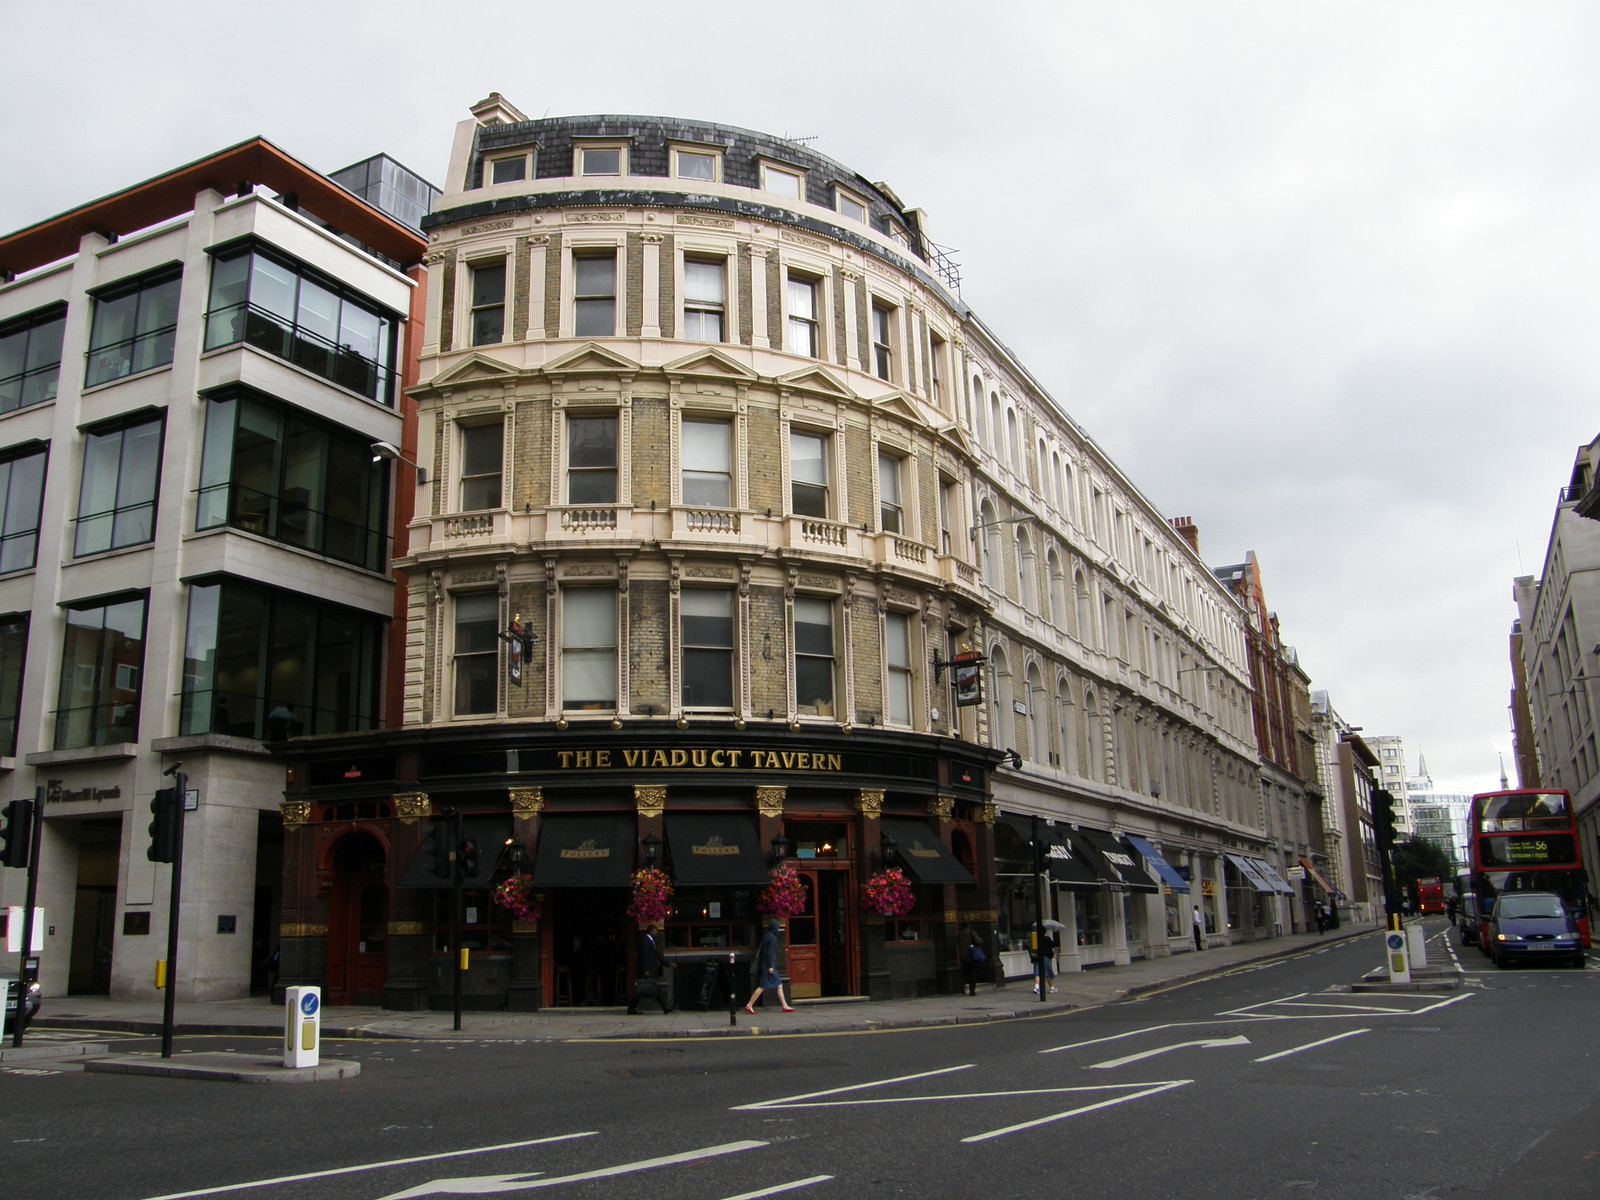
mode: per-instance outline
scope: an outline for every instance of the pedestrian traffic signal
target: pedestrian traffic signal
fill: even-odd
[[[6,805],[4,829],[0,829],[0,865],[18,868],[26,868],[30,862],[33,812],[33,801],[28,799],[14,799]]]
[[[478,842],[472,838],[466,838],[461,841],[457,858],[457,867],[462,879],[469,879],[476,875],[478,867]]]
[[[146,857],[153,862],[174,862],[177,856],[179,839],[180,797],[176,788],[164,788],[156,791],[150,803],[152,819],[148,827],[150,841]]]

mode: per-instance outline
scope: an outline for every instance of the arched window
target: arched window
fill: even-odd
[[[1059,629],[1066,629],[1070,619],[1070,608],[1067,601],[1066,584],[1060,556],[1052,546],[1046,557],[1046,568],[1048,595],[1046,615],[1050,624]]]
[[[1086,578],[1082,570],[1077,570],[1074,576],[1074,586],[1077,626],[1073,632],[1081,645],[1091,648],[1097,645],[1094,633],[1092,600]]]
[[[1084,727],[1082,744],[1083,754],[1083,777],[1098,782],[1104,782],[1104,761],[1101,737],[1101,717],[1097,695],[1093,689],[1086,689],[1084,700]]]
[[[1009,465],[1014,473],[1022,474],[1025,470],[1020,439],[1020,428],[1015,408],[1008,408],[1006,413],[1007,425],[1007,451]]]
[[[1076,707],[1073,702],[1071,682],[1069,678],[1063,677],[1059,680],[1057,700],[1057,743],[1059,747],[1059,765],[1065,774],[1077,774],[1079,770],[1078,736]]]
[[[1043,764],[1048,761],[1048,746],[1045,732],[1047,728],[1048,703],[1042,675],[1036,664],[1030,664],[1027,674],[1027,690],[1028,757],[1034,762]]]
[[[989,427],[986,433],[986,443],[991,452],[997,455],[1001,453],[1000,442],[1003,436],[1002,426],[1001,402],[997,392],[991,392],[989,402]]]
[[[1035,580],[1036,568],[1031,538],[1026,528],[1019,524],[1016,528],[1016,540],[1018,587],[1018,600],[1025,610],[1033,612],[1037,601]]]
[[[1070,461],[1061,461],[1060,467],[1062,494],[1060,509],[1063,517],[1074,526],[1078,526],[1078,503],[1076,478]]]
[[[998,559],[997,515],[991,501],[985,498],[979,506],[979,545],[982,574],[987,585],[997,591],[1002,590]]]
[[[1038,490],[1041,498],[1054,505],[1055,501],[1055,475],[1050,469],[1050,459],[1049,448],[1042,437],[1038,443]]]
[[[974,375],[971,385],[968,420],[969,428],[980,444],[987,441],[986,424],[984,418],[982,379]]]
[[[998,749],[1007,749],[1013,747],[1013,689],[1009,661],[1003,648],[997,645],[992,648],[989,658],[991,674],[991,744]]]

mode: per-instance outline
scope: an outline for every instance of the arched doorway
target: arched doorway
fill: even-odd
[[[333,885],[330,897],[327,951],[326,1004],[380,1004],[387,972],[386,943],[388,908],[387,855],[383,846],[372,834],[357,832],[342,837],[332,850]]]

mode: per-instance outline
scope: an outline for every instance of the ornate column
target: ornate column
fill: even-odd
[[[513,921],[512,954],[507,1001],[507,1011],[536,1012],[541,1008],[543,993],[543,950],[538,921]],[[531,872],[533,852],[537,845],[540,821],[545,803],[542,788],[509,788],[509,797],[512,814],[512,839],[521,845],[528,856],[520,869]]]
[[[395,1011],[427,1011],[434,967],[430,942],[434,893],[431,889],[399,888],[398,884],[422,848],[431,830],[432,805],[427,792],[396,792],[392,798],[394,817],[391,822],[388,871],[389,917],[387,932],[386,977],[383,989],[383,1007]]]
[[[860,991],[874,1001],[893,998],[894,988],[886,946],[885,917],[862,909],[858,915],[861,978]],[[859,816],[858,824],[859,838],[857,858],[858,886],[865,883],[876,867],[881,868],[879,857],[881,840],[880,820],[885,794],[884,789],[864,789],[859,791],[855,806]]]

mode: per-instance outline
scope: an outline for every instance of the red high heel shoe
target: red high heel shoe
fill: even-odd
[[[755,1015],[755,1011],[751,1005],[745,1005],[743,1011],[750,1015]]]
[[[789,1006],[784,1006],[781,1011],[785,1013],[792,1013],[796,1011],[795,1007]]]

